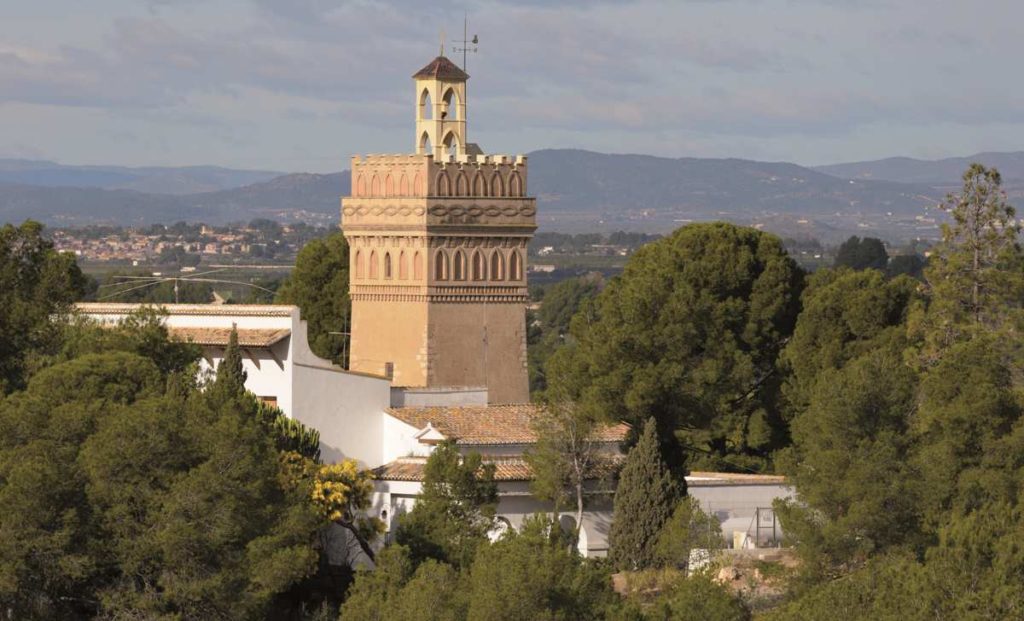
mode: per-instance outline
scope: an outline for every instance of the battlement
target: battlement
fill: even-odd
[[[527,156],[461,154],[438,162],[430,154],[371,154],[363,156],[354,156],[351,161],[352,187],[352,198],[386,198],[461,197],[522,198],[526,196]]]

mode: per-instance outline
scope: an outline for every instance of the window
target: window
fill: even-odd
[[[437,196],[446,197],[451,195],[451,185],[449,177],[446,172],[441,172],[437,178]]]
[[[261,396],[257,398],[265,405],[273,407],[278,407],[278,398],[275,396]]]
[[[504,183],[502,178],[500,174],[496,172],[492,177],[491,184],[491,196],[498,197],[504,196]]]
[[[408,279],[407,257],[404,250],[400,252],[399,258],[398,273],[398,277],[400,280],[404,280]]]
[[[522,179],[518,172],[513,172],[509,181],[509,196],[514,197],[519,197],[523,196]]]
[[[374,279],[378,278],[378,261],[376,252],[372,251],[369,258],[369,278]]]
[[[357,279],[361,279],[364,278],[364,260],[361,251],[357,250],[355,254],[355,274]]]
[[[390,253],[385,253],[384,258],[384,279],[392,279],[392,262]]]

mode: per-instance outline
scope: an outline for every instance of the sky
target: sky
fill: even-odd
[[[481,43],[468,58],[468,133],[487,153],[523,153],[542,148],[573,148],[674,157],[726,157],[822,164],[902,155],[930,159],[993,151],[1024,150],[1024,3],[1019,0],[483,0],[32,0],[0,0],[0,157],[50,159],[71,164],[212,165],[291,172],[327,172],[345,169],[352,154],[413,151],[415,98],[411,75],[438,54],[443,31],[449,56],[463,64],[452,42],[462,38],[464,14]]]

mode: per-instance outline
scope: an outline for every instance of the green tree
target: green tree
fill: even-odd
[[[24,387],[36,356],[53,353],[60,343],[60,322],[53,319],[69,312],[73,302],[84,294],[87,281],[78,267],[73,255],[57,252],[51,243],[42,236],[42,225],[31,220],[17,227],[10,224],[0,227],[0,395]]]
[[[942,242],[935,247],[924,275],[931,292],[931,300],[924,323],[925,336],[930,346],[926,351],[926,360],[933,360],[938,350],[971,334],[979,328],[991,330],[1005,326],[1008,320],[1019,321],[1022,295],[1024,291],[1024,257],[1019,242],[1020,225],[1015,221],[1015,209],[1006,202],[998,171],[973,163],[963,176],[963,189],[959,195],[949,195],[941,208],[951,215],[952,223],[942,224]]]
[[[803,307],[791,339],[780,356],[780,365],[786,372],[783,390],[787,403],[786,419],[791,419],[806,409],[815,385],[824,372],[841,368],[852,359],[869,352],[894,339],[900,339],[906,331],[906,318],[919,284],[908,278],[897,278],[887,282],[879,272],[873,270],[859,271],[824,269],[811,275],[802,297]]]
[[[902,254],[893,256],[889,262],[886,272],[887,276],[893,278],[901,275],[905,275],[919,280],[923,279],[924,270],[926,265],[926,261],[922,256],[915,253],[916,254]]]
[[[555,515],[563,506],[570,505],[575,511],[575,535],[578,539],[587,500],[586,486],[588,481],[600,479],[610,473],[612,464],[598,435],[601,423],[592,419],[585,411],[565,402],[558,403],[552,402],[543,407],[530,422],[538,441],[525,454],[534,476],[531,482],[531,490],[537,498],[553,502]]]
[[[838,569],[861,564],[878,551],[913,541],[919,532],[918,505],[916,495],[917,472],[910,466],[911,437],[908,432],[915,406],[916,374],[904,363],[899,346],[876,349],[839,369],[826,371],[813,390],[809,407],[792,422],[793,446],[779,462],[797,488],[799,502],[776,503],[784,528],[805,558],[805,572],[819,576],[835,575]]]
[[[552,537],[552,531],[558,531],[560,526],[546,517],[536,517],[526,520],[520,533],[510,531],[492,545],[485,545],[480,549],[469,573],[469,606],[467,618],[514,621],[524,619],[593,619],[602,617],[605,609],[619,598],[611,589],[611,581],[607,571],[582,559],[558,537]]]
[[[612,421],[626,420],[637,428],[652,415],[656,418],[663,457],[673,470],[682,475],[684,458],[677,432],[691,449],[709,456],[702,462],[711,467],[764,466],[769,453],[786,437],[775,403],[778,384],[775,363],[779,352],[794,327],[803,275],[775,236],[721,222],[683,226],[670,236],[640,248],[629,261],[622,276],[610,282],[593,303],[594,314],[573,319],[572,333],[576,342],[560,349],[548,363],[547,376],[562,375],[578,405]]]
[[[547,361],[555,351],[565,343],[568,337],[572,318],[593,300],[604,284],[602,276],[597,272],[586,276],[566,279],[546,289],[535,317],[536,326],[532,326],[529,335],[528,361],[530,373],[531,393],[542,393],[548,385],[545,367]]]
[[[343,366],[347,366],[347,360],[342,359],[347,337],[340,334],[347,331],[350,306],[348,286],[349,278],[349,249],[343,234],[339,229],[324,239],[315,239],[306,244],[298,254],[294,270],[278,289],[276,303],[299,305],[303,319],[308,322],[308,336],[310,347],[315,354]]]
[[[398,543],[409,547],[412,558],[418,562],[430,558],[451,564],[457,568],[468,567],[479,544],[487,539],[488,533],[492,530],[497,502],[497,486],[494,480],[494,464],[484,464],[478,452],[462,455],[453,441],[445,441],[436,446],[426,463],[421,493],[412,510],[400,518],[395,539]]]
[[[670,619],[674,621],[748,621],[751,617],[750,612],[743,603],[724,586],[716,582],[705,573],[699,573],[693,576],[682,579],[661,598],[646,617],[652,619]]]
[[[671,472],[662,461],[658,446],[655,421],[651,418],[645,425],[638,442],[629,452],[621,472],[614,499],[614,518],[609,535],[609,559],[614,567],[624,570],[635,570],[649,568],[656,564],[656,546],[659,533],[671,517],[674,509],[685,491],[685,482],[674,480]]]
[[[695,552],[708,561],[714,552],[725,547],[720,524],[717,518],[704,512],[701,508],[698,501],[691,497],[685,497],[680,500],[668,521],[664,525],[655,542],[654,551],[655,557],[661,564],[687,571]]]
[[[834,262],[835,268],[846,267],[856,270],[873,269],[885,272],[888,265],[889,258],[883,242],[879,239],[871,237],[861,238],[857,236],[850,236],[837,250]]]

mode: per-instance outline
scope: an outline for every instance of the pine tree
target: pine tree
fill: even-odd
[[[614,567],[624,570],[636,570],[653,566],[656,561],[655,551],[657,538],[663,526],[670,518],[681,496],[685,491],[685,484],[674,481],[669,470],[661,459],[655,421],[652,416],[645,425],[639,441],[629,454],[620,476],[614,500],[614,519],[609,536],[610,550],[609,557]]]

